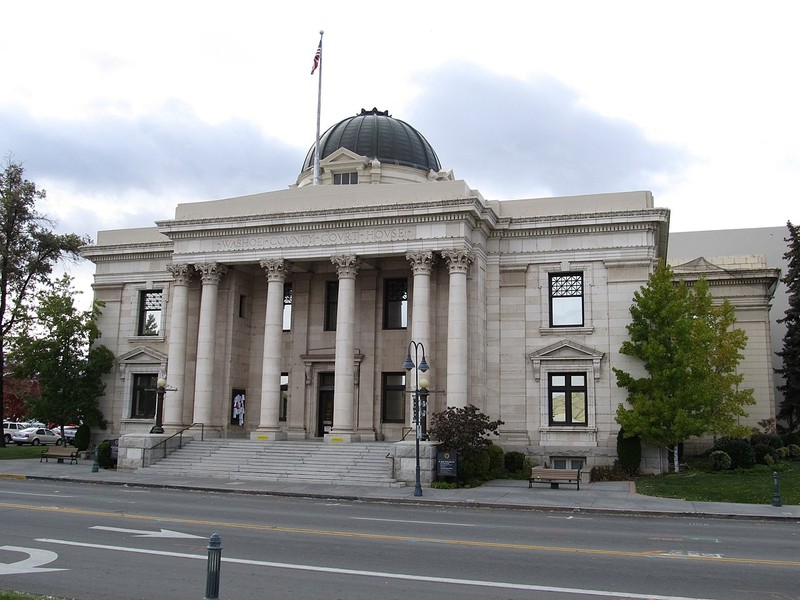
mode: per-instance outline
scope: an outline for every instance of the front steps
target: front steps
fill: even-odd
[[[255,480],[279,482],[312,483],[343,485],[364,485],[390,487],[402,487],[406,484],[393,478],[393,459],[387,456],[391,451],[391,444],[372,443],[335,444],[313,441],[278,441],[264,442],[229,439],[211,439],[202,441],[194,440],[162,459],[146,468],[151,471],[176,477],[213,477],[234,480]]]

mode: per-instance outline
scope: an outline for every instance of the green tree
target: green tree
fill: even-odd
[[[35,202],[45,198],[45,191],[37,189],[35,184],[24,179],[24,168],[8,159],[0,175],[0,373],[6,374],[6,340],[13,335],[15,328],[26,320],[30,313],[28,303],[39,287],[47,283],[54,265],[63,258],[78,257],[79,248],[90,241],[74,234],[58,235],[51,230],[52,222],[35,211]],[[5,377],[0,377],[0,398],[4,398]],[[5,417],[3,405],[0,401],[0,419]],[[0,436],[0,448],[6,444]]]
[[[683,281],[675,283],[671,268],[662,262],[650,277],[647,285],[636,292],[630,311],[632,320],[628,326],[629,340],[623,342],[620,353],[641,359],[648,376],[637,377],[620,369],[613,368],[619,386],[627,389],[630,408],[620,404],[615,417],[627,436],[639,435],[647,443],[674,449],[675,470],[680,470],[679,444],[690,437],[708,435],[745,435],[746,429],[737,425],[737,418],[747,415],[743,407],[754,403],[752,390],[737,389],[743,377],[735,372],[748,338],[743,331],[733,328],[735,317],[733,308],[727,300],[720,305],[714,305],[705,280],[701,278],[692,288]]]
[[[800,226],[794,226],[788,221],[789,235],[786,239],[788,248],[784,256],[788,264],[788,269],[782,280],[787,287],[789,302],[789,307],[785,312],[785,316],[777,321],[786,324],[786,332],[784,336],[782,349],[778,354],[782,359],[782,368],[775,371],[783,376],[784,383],[777,388],[783,395],[777,417],[784,422],[791,433],[800,430]]]
[[[74,301],[76,292],[71,285],[72,279],[65,275],[49,288],[38,295],[34,318],[26,320],[19,334],[11,340],[9,358],[16,376],[35,378],[39,385],[39,394],[28,399],[26,403],[28,413],[42,420],[55,422],[60,426],[81,420],[91,425],[104,425],[103,416],[98,406],[98,397],[102,395],[105,387],[102,377],[112,369],[114,356],[108,348],[96,342],[100,335],[96,322],[103,304],[96,301],[88,311],[78,311]]]

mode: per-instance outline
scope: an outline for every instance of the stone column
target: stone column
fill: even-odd
[[[337,309],[335,360],[334,419],[331,433],[325,436],[326,441],[335,441],[349,442],[361,441],[354,428],[354,397],[355,385],[354,372],[355,284],[355,278],[360,265],[357,256],[338,256],[330,258],[337,269],[339,281]]]
[[[447,406],[462,408],[467,406],[468,392],[468,350],[467,275],[472,258],[470,253],[465,250],[447,250],[442,252],[442,256],[447,260],[449,273],[448,331],[447,342]]]
[[[170,304],[170,319],[168,355],[168,366],[166,378],[168,386],[174,389],[164,395],[163,418],[164,425],[179,426],[183,424],[183,418],[188,324],[188,290],[191,274],[188,264],[174,264],[167,267],[174,279]]]
[[[426,360],[429,365],[433,364],[430,354],[432,349],[430,345],[431,337],[430,292],[431,286],[430,279],[435,260],[431,251],[425,252],[407,252],[406,257],[410,262],[413,275],[413,285],[411,319],[411,340],[423,344],[426,354]],[[413,395],[408,396],[412,401],[408,403],[409,422],[413,422]],[[419,372],[420,379],[424,377],[433,385],[432,369],[424,374]],[[415,374],[409,373],[409,376],[416,378]]]
[[[217,344],[215,332],[216,326],[218,291],[219,281],[226,271],[226,267],[217,263],[195,264],[196,270],[201,273],[202,286],[198,333],[196,369],[195,380],[195,396],[193,422],[203,423],[207,426],[220,425],[213,422],[214,357]]]
[[[250,436],[255,439],[267,440],[286,439],[286,434],[280,431],[279,421],[281,396],[280,392],[282,348],[282,324],[284,293],[284,284],[289,265],[281,259],[264,259],[260,263],[267,273],[268,285],[265,318],[261,384],[260,415],[258,430]]]

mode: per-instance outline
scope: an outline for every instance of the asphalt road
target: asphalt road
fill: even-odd
[[[0,588],[88,600],[202,599],[206,592],[208,541],[212,533],[221,535],[223,548],[219,594],[220,599],[316,598],[339,599],[395,598],[526,599],[556,600],[581,598],[800,600],[800,530],[796,523],[753,520],[582,515],[557,512],[410,505],[146,489],[52,481],[0,480]]]

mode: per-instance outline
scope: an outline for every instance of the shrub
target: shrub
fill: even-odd
[[[624,481],[630,479],[629,475],[620,465],[619,461],[615,461],[614,465],[603,465],[592,467],[590,474],[590,482],[605,481]]]
[[[490,454],[487,447],[483,447],[468,451],[459,456],[458,473],[458,481],[464,484],[475,485],[487,480],[490,472]]]
[[[792,445],[796,445],[800,446],[800,433],[792,432],[793,433],[788,433],[781,436],[781,438],[783,441],[784,445],[788,446]]]
[[[770,450],[776,449],[782,447],[784,444],[782,438],[776,434],[764,433],[754,433],[750,438],[750,443],[755,447],[765,446]]]
[[[110,442],[107,440],[105,440],[99,444],[97,448],[97,455],[98,465],[102,468],[109,468],[113,467],[112,453],[111,448]]]
[[[731,457],[726,452],[719,450],[712,452],[709,457],[709,462],[712,470],[717,471],[730,469],[732,464]]]
[[[90,442],[90,430],[88,424],[82,423],[76,430],[73,442],[73,446],[79,451],[84,451],[88,449]]]
[[[521,452],[515,451],[511,451],[504,454],[504,465],[507,472],[512,473],[517,473],[525,470],[525,455]],[[799,452],[800,448],[798,448]]]
[[[723,437],[718,439],[711,451],[722,451],[728,454],[731,459],[731,469],[741,468],[748,469],[752,467],[756,464],[756,456],[753,448],[747,440],[736,438]]]
[[[787,446],[789,450],[790,457],[793,458],[800,458],[800,445],[792,443]]]
[[[641,442],[639,436],[625,437],[624,431],[621,428],[617,436],[617,451],[620,468],[627,473],[632,475],[638,472],[641,461]]]
[[[465,455],[474,450],[491,445],[492,441],[487,437],[491,434],[499,435],[498,428],[505,423],[500,420],[490,421],[488,416],[482,413],[473,405],[462,408],[449,407],[443,412],[436,413],[432,415],[429,431],[432,438],[438,440],[444,449],[452,449]]]
[[[453,489],[457,488],[457,484],[455,482],[439,481],[433,481],[431,484],[431,488],[440,489]]]
[[[504,450],[499,445],[493,444],[488,446],[489,456],[489,472],[493,475],[501,475],[504,470]]]
[[[766,466],[771,466],[775,464],[775,460],[772,456],[771,454],[766,454],[762,457],[762,461]]]

